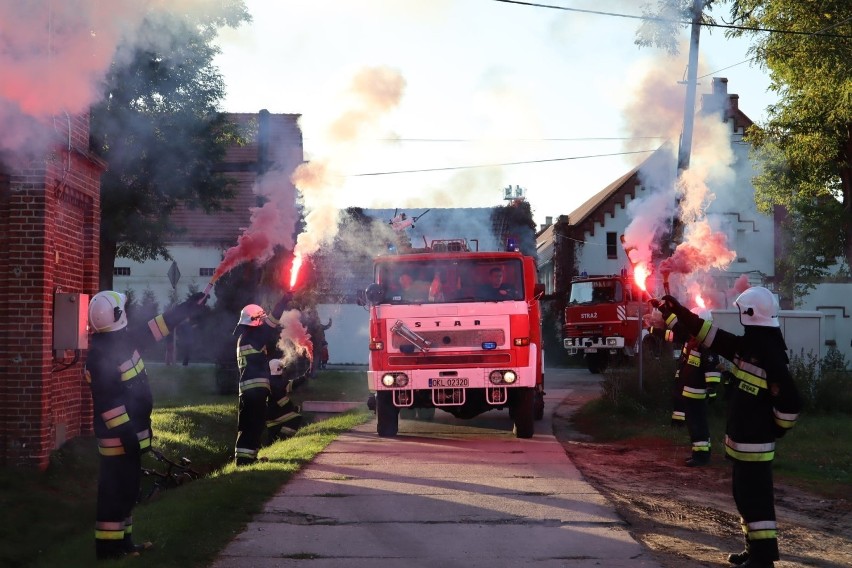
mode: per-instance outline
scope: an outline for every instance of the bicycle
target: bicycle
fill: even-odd
[[[153,468],[141,467],[143,478],[153,478],[149,488],[141,487],[138,502],[148,501],[158,496],[161,491],[181,486],[185,483],[203,477],[201,473],[191,467],[191,461],[184,456],[175,461],[167,457],[161,452],[152,448],[150,452],[153,458],[165,466],[164,470]]]

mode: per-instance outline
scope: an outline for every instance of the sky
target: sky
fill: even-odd
[[[676,140],[682,128],[689,31],[684,25],[680,55],[670,57],[659,49],[634,45],[638,19],[481,0],[290,0],[286,1],[245,0],[254,22],[220,32],[218,65],[228,88],[221,108],[228,112],[299,113],[306,159],[326,164],[335,174],[323,183],[323,204],[380,208],[475,207],[504,204],[504,187],[522,188],[538,225],[571,211],[644,159],[665,140]],[[698,94],[709,92],[712,77],[727,77],[729,93],[740,95],[739,106],[755,123],[765,119],[767,106],[775,102],[766,73],[748,61],[748,39],[730,40],[718,29],[701,31]],[[642,0],[550,0],[549,5],[635,16],[641,14]]]
[[[648,157],[666,141],[676,143],[682,130],[689,31],[684,25],[678,57],[634,43],[642,0],[552,0],[565,10],[491,0],[245,0],[254,22],[235,29],[223,29],[217,41],[222,52],[215,61],[227,85],[221,111],[255,113],[261,110],[299,115],[307,161],[291,173],[275,168],[253,189],[268,198],[264,207],[252,209],[250,223],[216,274],[244,261],[264,262],[280,245],[294,250],[294,268],[335,236],[339,211],[351,206],[372,209],[491,207],[505,203],[505,188],[520,189],[531,206],[537,226],[570,212]],[[112,65],[124,63],[137,49],[169,49],[175,19],[214,14],[228,5],[220,0],[0,0],[0,70],[0,159],[14,161],[40,159],[73,116],[85,113],[102,97],[104,78]],[[729,257],[702,249],[712,228],[702,224],[705,206],[732,178],[730,137],[719,119],[697,120],[690,169],[674,185],[672,172],[643,167],[643,184],[653,186],[656,200],[632,207],[624,238],[648,261],[658,231],[674,213],[675,202],[692,205],[695,230],[683,240],[705,259]],[[727,77],[729,92],[739,94],[739,108],[759,124],[772,100],[767,76],[748,62],[747,41],[728,41],[720,29],[701,31],[698,94],[709,92],[712,77]],[[306,223],[293,244],[295,222],[293,183],[299,191]]]

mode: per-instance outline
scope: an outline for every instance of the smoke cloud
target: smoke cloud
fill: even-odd
[[[373,67],[360,70],[352,79],[347,94],[347,105],[330,123],[326,132],[328,140],[321,155],[298,167],[291,178],[301,193],[305,214],[305,229],[298,235],[294,252],[298,256],[313,254],[322,245],[331,241],[337,233],[339,212],[337,204],[344,202],[342,170],[354,164],[357,159],[362,141],[380,130],[383,120],[400,104],[406,83],[404,78],[399,71],[385,67]]]
[[[217,5],[203,0],[113,0],[106,2],[95,0],[37,0],[19,1],[1,0],[0,5],[0,67],[3,71],[3,79],[0,83],[0,127],[4,133],[0,140],[0,153],[10,159],[42,155],[50,143],[53,121],[84,113],[102,97],[104,77],[113,62],[121,63],[125,55],[138,45],[158,46],[167,37],[140,33],[141,25],[145,18],[167,15],[182,17],[192,14],[209,14],[217,9]]]
[[[662,146],[655,159],[649,159],[641,166],[639,177],[646,189],[645,195],[631,202],[626,209],[632,221],[625,230],[625,244],[636,248],[634,259],[650,264],[659,252],[659,237],[668,233],[676,216],[683,227],[683,242],[679,243],[671,257],[662,261],[658,269],[662,272],[682,275],[677,279],[686,290],[695,285],[704,292],[703,296],[715,298],[718,294],[713,288],[712,280],[700,277],[712,269],[725,270],[736,257],[736,253],[728,249],[727,236],[721,230],[722,220],[708,217],[707,208],[715,198],[714,189],[723,189],[733,184],[735,177],[733,167],[734,159],[728,127],[718,114],[703,114],[699,112],[695,117],[693,141],[689,167],[676,179],[677,148],[675,143]],[[630,134],[637,138],[665,133],[671,140],[678,141],[682,127],[685,89],[671,70],[680,68],[669,56],[648,67],[626,112]]]

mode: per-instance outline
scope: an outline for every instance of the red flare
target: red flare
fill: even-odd
[[[303,263],[303,257],[300,253],[296,253],[293,258],[290,273],[290,280],[289,285],[291,290],[295,289],[301,267]]]
[[[634,266],[634,280],[639,287],[642,291],[647,292],[647,279],[651,272],[646,263],[641,262]]]

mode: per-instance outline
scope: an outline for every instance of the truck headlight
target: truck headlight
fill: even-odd
[[[514,371],[510,370],[493,370],[489,375],[489,380],[492,384],[496,385],[505,384],[513,384],[517,379],[517,375]]]
[[[404,373],[385,373],[381,378],[381,383],[386,387],[404,387],[408,385],[409,381],[409,377]]]

